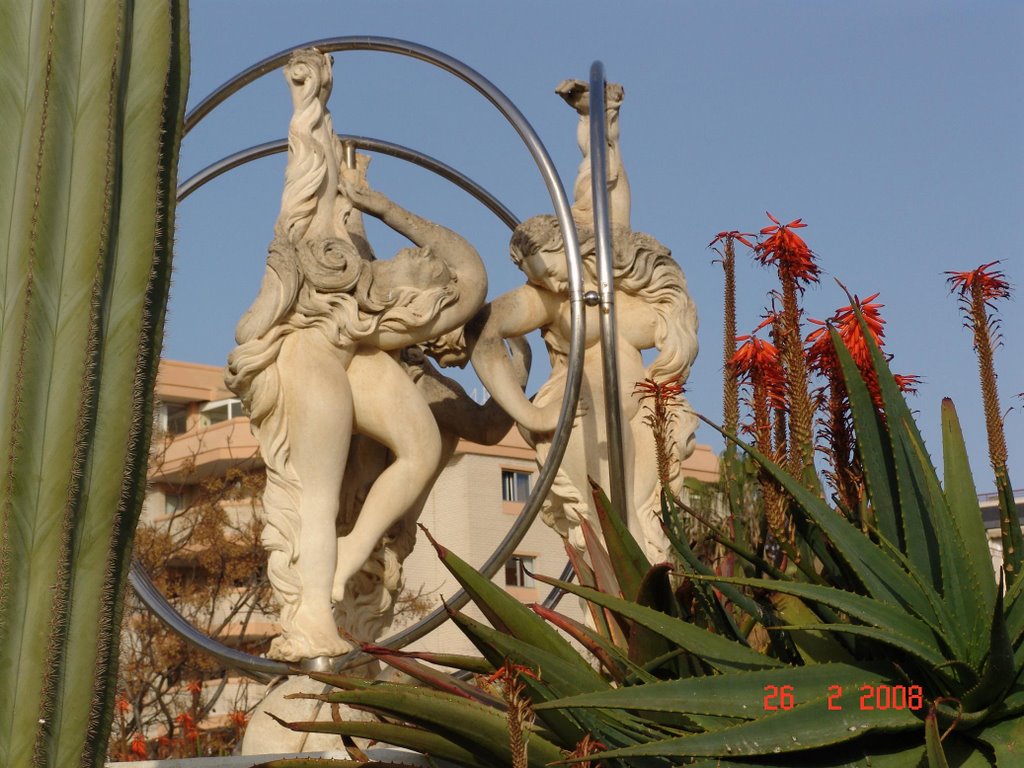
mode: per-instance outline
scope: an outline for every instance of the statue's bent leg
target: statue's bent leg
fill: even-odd
[[[296,565],[302,585],[300,602],[281,645],[293,646],[298,658],[340,655],[351,647],[339,634],[332,614],[331,591],[336,555],[334,537],[341,485],[353,428],[352,396],[342,352],[315,329],[293,333],[283,344],[278,362],[288,417],[290,462],[300,484],[299,503],[300,521]]]
[[[408,512],[429,491],[441,455],[441,440],[437,425],[421,393],[395,360],[387,353],[377,350],[360,350],[349,364],[349,374],[352,387],[356,430],[386,446],[394,455],[394,459],[375,481],[367,496],[357,520],[348,534],[337,539],[337,568],[334,579],[333,596],[335,601],[343,600],[346,581],[362,567],[391,525]]]

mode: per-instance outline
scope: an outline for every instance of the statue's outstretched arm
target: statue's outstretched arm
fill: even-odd
[[[505,345],[505,340],[522,336],[531,331],[545,327],[556,321],[563,299],[555,294],[528,284],[504,294],[482,310],[483,324],[471,355],[474,370],[494,399],[513,419],[529,431],[543,434],[553,431],[556,424],[560,403],[553,403],[542,408],[533,405],[516,382],[515,371]]]
[[[340,187],[343,194],[350,199],[356,208],[377,218],[421,248],[427,249],[446,264],[453,276],[458,289],[455,301],[443,307],[434,318],[421,326],[400,331],[388,328],[379,329],[374,340],[381,349],[393,350],[435,338],[468,322],[482,306],[487,293],[487,278],[484,266],[475,248],[457,233],[441,225],[429,221],[405,209],[368,185],[348,179],[345,171]]]

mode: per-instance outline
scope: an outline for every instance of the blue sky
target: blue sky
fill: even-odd
[[[570,190],[578,160],[574,114],[552,91],[564,77],[586,79],[592,60],[603,60],[609,79],[625,85],[621,145],[633,192],[633,226],[668,244],[685,271],[700,314],[702,350],[688,385],[692,404],[715,421],[721,416],[722,275],[707,244],[719,229],[754,231],[767,224],[766,209],[786,221],[801,216],[809,226],[802,231],[826,274],[806,295],[807,315],[823,319],[846,301],[834,277],[863,297],[880,290],[894,370],[923,376],[921,391],[912,401],[933,456],[940,454],[939,402],[952,396],[963,421],[979,491],[992,490],[971,340],[944,282],[944,270],[965,270],[998,258],[1018,294],[1024,281],[1024,260],[1016,229],[1024,218],[1024,56],[1019,40],[1024,4],[1007,2],[636,2],[467,2],[289,2],[206,0],[191,3],[192,105],[232,75],[272,53],[304,42],[340,35],[376,35],[411,40],[455,56],[484,75],[509,96],[539,133]],[[383,53],[335,53],[335,88],[331,104],[336,130],[400,143],[437,157],[479,182],[522,218],[551,209],[540,176],[515,132],[486,101],[460,81],[422,62]],[[172,358],[222,365],[233,344],[233,325],[256,293],[280,197],[283,157],[256,162],[212,183],[182,204],[178,213],[176,267],[164,353]],[[371,165],[370,182],[407,207],[459,231],[476,245],[488,266],[493,297],[523,281],[507,256],[508,230],[469,196],[421,170],[381,156]],[[229,153],[285,135],[291,102],[282,77],[274,72],[229,100],[184,139],[181,179]],[[996,357],[1010,446],[1011,477],[1024,488],[1024,400],[1024,314],[1019,297],[1000,306],[1005,340]],[[741,254],[739,327],[743,333],[755,327],[775,278]],[[378,255],[390,255],[401,243],[376,228]],[[703,427],[698,439],[719,447],[719,438]]]

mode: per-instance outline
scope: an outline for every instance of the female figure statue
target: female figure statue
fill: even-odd
[[[608,135],[615,146],[609,147],[609,176],[618,357],[623,398],[625,480],[627,491],[627,518],[631,531],[654,561],[666,560],[669,547],[660,523],[659,483],[653,438],[644,422],[638,398],[630,394],[633,384],[646,378],[685,381],[697,351],[697,314],[687,292],[685,277],[667,248],[650,236],[629,230],[629,189],[618,148],[617,114],[622,97],[621,86],[609,86]],[[565,251],[557,219],[547,214],[524,221],[512,234],[510,254],[528,282],[493,301],[471,358],[475,369],[492,396],[514,418],[542,461],[547,455],[564,391],[570,330],[570,311]],[[584,367],[580,405],[568,447],[542,512],[543,519],[580,551],[586,548],[580,526],[584,518],[597,525],[587,476],[609,487],[603,368],[597,308],[587,308]],[[581,114],[580,142],[586,161],[577,178],[573,211],[580,240],[586,291],[597,288],[595,241],[592,226],[584,214],[593,215],[589,177],[589,125],[585,125],[586,84],[567,80],[558,90]],[[531,402],[511,383],[504,340],[540,329],[551,359],[552,373]],[[696,418],[684,407],[677,416],[672,452],[680,462],[693,452]],[[678,492],[682,482],[678,461],[674,461],[670,483]],[[657,348],[658,356],[645,367],[641,352]]]
[[[271,646],[271,656],[286,660],[339,655],[351,647],[338,633],[331,603],[343,601],[347,580],[363,566],[392,524],[423,503],[441,458],[441,436],[426,400],[396,359],[403,348],[436,338],[465,324],[479,309],[486,294],[486,275],[476,250],[457,233],[416,216],[364,184],[364,166],[341,167],[341,149],[325,106],[330,89],[330,58],[314,50],[297,52],[285,69],[295,108],[289,131],[289,156],[282,205],[260,293],[235,330],[238,345],[229,358],[227,384],[246,403],[267,471],[264,543],[269,551],[268,574],[281,606],[282,633]],[[357,519],[342,538],[334,535],[352,434],[361,434],[386,447],[393,457],[368,490]],[[362,236],[359,212],[371,214],[415,243],[388,260],[373,260]]]

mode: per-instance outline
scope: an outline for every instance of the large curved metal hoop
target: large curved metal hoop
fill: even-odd
[[[490,81],[460,61],[433,49],[406,41],[374,37],[337,37],[294,46],[259,62],[221,86],[185,116],[185,133],[231,95],[261,76],[282,66],[293,51],[313,46],[322,51],[365,50],[395,53],[424,61],[451,73],[471,86],[495,106],[518,133],[537,164],[549,193],[559,222],[566,253],[570,307],[570,339],[565,387],[562,405],[548,456],[539,473],[538,480],[510,534],[480,568],[481,573],[489,579],[508,558],[537,514],[551,486],[567,445],[581,389],[585,331],[582,267],[578,241],[567,197],[551,158],[536,132],[515,105]],[[278,675],[296,673],[296,667],[237,651],[199,633],[166,600],[134,562],[129,580],[144,602],[148,598],[162,610],[159,614],[174,631],[228,665],[263,679]],[[460,589],[446,604],[412,626],[384,640],[382,644],[399,649],[430,632],[448,618],[448,611],[463,607],[470,597]],[[319,669],[342,669],[363,654],[360,650],[332,659],[314,659],[307,667]],[[512,533],[518,530],[518,538],[512,540]]]

